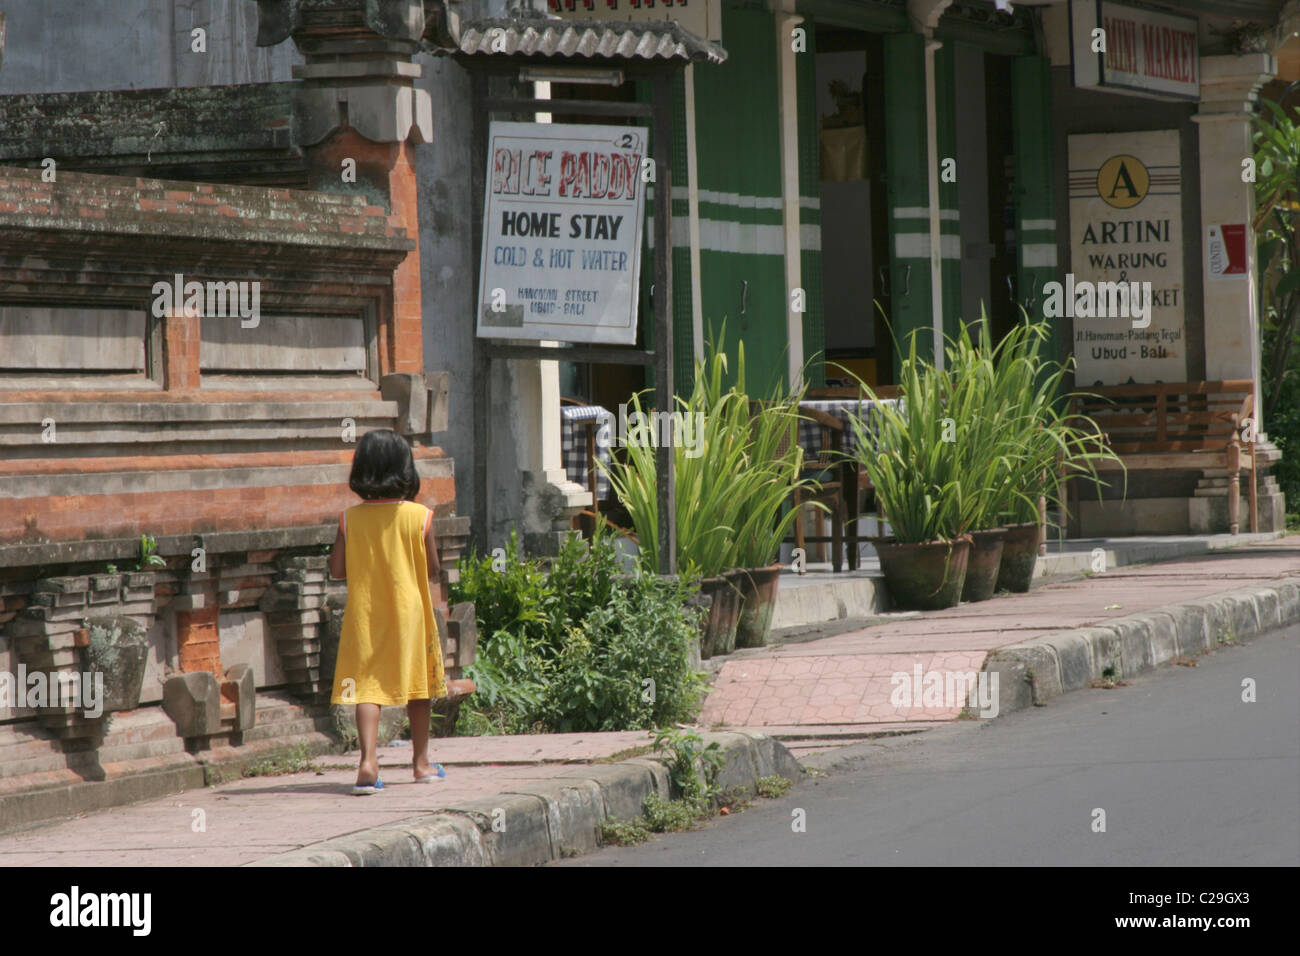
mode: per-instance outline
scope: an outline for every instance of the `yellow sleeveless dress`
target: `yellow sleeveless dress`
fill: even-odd
[[[447,690],[439,637],[428,583],[425,535],[433,514],[425,506],[409,501],[387,500],[363,503],[348,509],[339,520],[345,539],[347,599],[331,698],[333,704],[374,703],[384,705],[405,705],[408,701],[445,697]]]

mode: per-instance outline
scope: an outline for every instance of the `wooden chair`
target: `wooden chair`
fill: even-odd
[[[879,507],[874,488],[865,469],[859,466],[850,468],[850,474],[846,475],[845,495],[851,514],[846,524],[845,539],[852,555],[851,568],[856,568],[858,563],[858,549],[861,542],[871,540],[870,536],[861,535],[858,525],[864,516],[874,513],[878,531],[883,525],[884,517]],[[807,389],[805,394],[806,400],[817,401],[844,399],[860,401],[866,400],[867,396],[861,387],[856,385]],[[871,386],[875,397],[881,399],[897,399],[901,397],[901,387],[893,385]]]
[[[1249,471],[1249,526],[1252,533],[1258,529],[1257,487],[1254,435],[1244,440],[1241,431],[1254,412],[1254,383],[1251,379],[1144,385],[1094,386],[1073,401],[1074,412],[1092,417],[1103,433],[1106,441],[1129,471],[1210,470],[1222,469],[1228,471],[1227,503],[1230,534],[1239,534],[1240,472]],[[1099,471],[1119,470],[1120,463],[1103,461],[1097,465]],[[1071,483],[1070,501],[1076,505],[1079,492],[1076,481]]]
[[[831,534],[827,537],[819,523],[818,534],[806,536],[800,514],[795,520],[794,544],[805,551],[807,543],[830,543],[832,547],[831,563],[835,572],[842,571],[846,524],[849,520],[848,503],[856,498],[856,493],[849,494],[849,472],[856,476],[856,467],[844,461],[842,453],[843,446],[844,424],[838,417],[814,409],[798,408],[799,417],[814,421],[820,434],[820,448],[815,455],[805,458],[802,475],[816,475],[820,485],[816,490],[796,489],[792,497],[792,507],[799,511],[806,502],[818,502],[830,510]],[[849,569],[857,570],[858,556],[855,547],[849,550]],[[832,476],[829,481],[823,479],[827,474]]]

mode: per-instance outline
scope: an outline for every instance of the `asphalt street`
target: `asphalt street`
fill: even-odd
[[[1197,666],[1167,666],[1118,688],[1075,691],[1040,706],[987,721],[960,721],[922,735],[854,745],[804,761],[822,774],[807,776],[785,796],[715,820],[697,832],[663,835],[640,847],[612,848],[554,865],[584,866],[775,865],[1300,866],[1300,628],[1292,628],[1196,658]],[[1255,681],[1256,702],[1243,702],[1243,681]],[[807,825],[803,833],[794,831],[800,817]]]

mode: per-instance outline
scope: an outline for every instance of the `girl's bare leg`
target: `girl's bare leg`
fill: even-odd
[[[413,753],[413,765],[414,777],[418,779],[432,772],[428,757],[428,746],[430,731],[431,700],[408,700],[407,707]]]
[[[380,705],[371,703],[359,703],[356,707],[356,721],[361,755],[356,784],[364,786],[373,784],[379,777],[379,769],[377,757],[377,741],[380,713]]]

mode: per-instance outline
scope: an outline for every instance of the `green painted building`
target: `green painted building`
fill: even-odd
[[[816,386],[842,378],[844,367],[876,384],[892,382],[895,351],[917,332],[920,351],[930,355],[936,336],[985,309],[997,331],[1015,319],[1020,305],[1041,313],[1041,288],[1055,270],[1051,102],[1047,60],[1035,47],[1032,14],[999,15],[989,3],[953,4],[930,31],[912,21],[903,0],[720,0],[721,41],[730,54],[725,64],[692,67],[681,80],[673,210],[677,389],[685,388],[705,338],[725,321],[729,352],[743,339],[752,390],[803,379]]]

